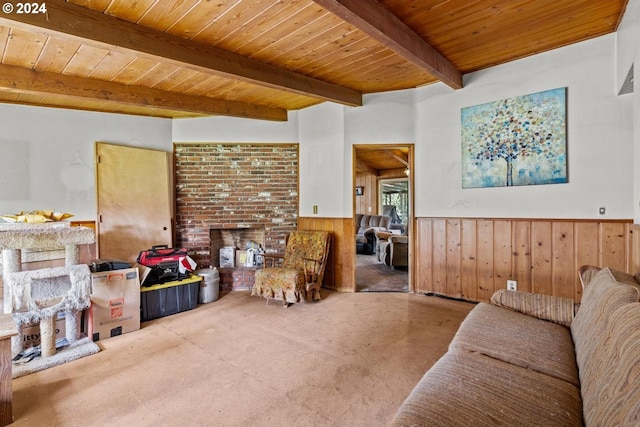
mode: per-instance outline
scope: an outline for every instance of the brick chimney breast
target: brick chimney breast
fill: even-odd
[[[237,247],[246,244],[246,240],[259,241],[267,253],[284,252],[284,237],[297,228],[298,200],[298,144],[224,143],[174,143],[176,202],[176,244],[188,249],[190,256],[202,267],[214,266],[219,254],[215,253],[224,239],[224,246],[230,238]],[[241,233],[231,233],[233,229],[246,230]]]

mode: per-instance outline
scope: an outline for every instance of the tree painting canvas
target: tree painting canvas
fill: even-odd
[[[566,87],[550,90],[465,108],[461,109],[462,157],[462,188],[513,186],[567,183],[566,105]]]

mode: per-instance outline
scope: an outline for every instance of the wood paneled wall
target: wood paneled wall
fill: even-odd
[[[579,302],[582,292],[576,269],[585,264],[606,266],[631,273],[640,272],[640,225],[632,224],[631,220],[509,219],[452,218],[417,218],[415,231],[413,291],[417,293],[433,293],[473,301],[488,301],[495,290],[506,288],[506,279],[518,281],[518,290],[567,297]],[[325,275],[324,287],[343,292],[355,292],[355,230],[352,218],[301,217],[298,221],[298,229],[330,231],[333,236],[329,262]]]
[[[355,186],[362,186],[364,189],[364,194],[361,196],[355,196],[355,212],[358,213],[367,215],[374,215],[378,214],[378,190],[377,177],[374,175],[363,173],[356,173]]]
[[[632,249],[631,247],[632,254],[632,258],[630,270],[634,273],[640,272],[640,224],[631,224],[632,242]]]
[[[640,245],[639,236],[632,236],[634,226],[631,220],[599,220],[436,218],[417,218],[416,223],[416,256],[415,293],[434,293],[474,301],[488,301],[495,290],[506,288],[507,279],[517,280],[518,290],[573,298],[576,302],[580,301],[582,290],[576,271],[583,264],[606,266],[631,273],[636,269],[635,252]]]
[[[355,232],[354,219],[348,218],[300,217],[298,220],[298,230],[310,230],[329,231],[331,234],[331,244],[329,258],[329,262],[326,268],[323,287],[343,292],[355,292]]]

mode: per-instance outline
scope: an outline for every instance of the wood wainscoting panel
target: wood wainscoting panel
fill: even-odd
[[[518,289],[527,292],[531,292],[532,286],[532,278],[531,233],[531,222],[524,220],[515,220],[513,224],[512,242],[513,254],[512,258],[513,274],[519,278],[518,283]]]
[[[446,267],[447,259],[447,243],[446,239],[447,221],[448,220],[444,219],[443,220],[434,222],[432,233],[433,259],[431,268],[433,275],[433,292],[440,294],[447,295],[447,271]]]
[[[415,240],[420,244],[414,244],[414,253],[418,254],[414,258],[416,274],[414,275],[418,278],[433,277],[433,265],[434,257],[426,255],[433,246],[433,227],[429,226],[420,227],[418,222],[415,231]],[[418,279],[414,283],[414,291],[417,293],[423,293],[434,292],[431,286],[432,282]],[[426,249],[421,251],[421,247]]]
[[[625,271],[631,271],[632,260],[625,256],[631,246],[631,241],[630,224],[600,222],[600,234],[602,237],[599,241],[601,258],[600,265],[605,265],[618,270]]]
[[[599,242],[599,224],[596,222],[577,222],[574,226],[574,237],[579,244],[576,243],[576,258],[582,262],[582,265],[598,265],[600,249],[598,246]]]
[[[462,262],[461,255],[461,222],[457,219],[447,220],[446,235],[447,244],[446,267],[446,290],[447,294],[455,294],[457,298],[462,298],[461,273]]]
[[[479,220],[477,227],[477,247],[478,265],[477,300],[481,301],[485,301],[489,300],[494,291],[494,276],[495,272],[494,265],[494,246],[495,242],[494,233],[493,221]]]
[[[506,281],[513,278],[514,275],[512,271],[513,262],[512,235],[512,229],[513,221],[507,220],[494,220],[494,267],[495,271],[494,276],[494,291],[502,287],[506,288]]]
[[[532,255],[532,269],[531,274],[532,280],[530,292],[553,295],[551,278],[552,276],[552,242],[550,237],[552,233],[552,225],[550,221],[536,221],[531,223],[532,233],[531,249]],[[525,288],[521,290],[527,291]]]
[[[569,222],[552,222],[552,237],[551,235],[553,259],[552,264],[552,295],[569,298],[573,298],[577,289],[574,289],[576,285],[577,272],[579,265],[574,268],[567,268],[574,265],[575,255],[575,246],[580,244],[574,240],[574,224]]]
[[[635,273],[640,271],[640,224],[632,224],[631,227],[631,244],[633,256],[631,260],[631,265],[630,270]]]
[[[329,231],[331,234],[331,245],[328,264],[325,271],[325,275],[323,283],[323,287],[342,292],[355,292],[355,256],[356,252],[355,243],[355,226],[353,218],[300,217],[298,220],[298,230],[308,230]]]
[[[478,276],[477,233],[477,223],[475,220],[461,219],[461,266],[460,281],[462,289],[461,292],[461,298],[469,300],[477,300],[478,290]]]
[[[496,290],[506,288],[507,279],[516,280],[520,291],[533,292],[571,298],[579,303],[582,290],[577,274],[578,267],[585,264],[604,266],[631,273],[640,270],[640,260],[635,259],[640,253],[640,226],[632,224],[631,220],[538,219],[435,218],[417,218],[416,223],[416,270],[415,293],[433,293],[473,301],[489,301],[491,296]]]

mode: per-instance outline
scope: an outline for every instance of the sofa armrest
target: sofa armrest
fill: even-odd
[[[364,235],[371,234],[375,235],[378,232],[382,231],[386,231],[387,230],[383,227],[374,226],[368,227],[362,231]]]
[[[409,239],[408,236],[402,235],[391,235],[388,239],[389,242],[392,243],[404,244],[408,244]]]
[[[491,304],[506,308],[541,319],[566,326],[570,326],[575,315],[576,307],[572,299],[564,298],[548,295],[506,290],[506,288],[495,292],[491,298]]]
[[[583,265],[578,270],[580,282],[584,291],[585,288],[591,280],[602,268],[590,265]]]
[[[389,231],[378,229],[379,230],[375,230],[375,235],[378,240],[388,240],[389,237],[394,236],[392,235],[394,234]]]

